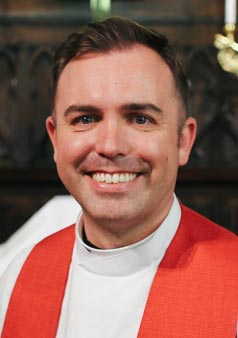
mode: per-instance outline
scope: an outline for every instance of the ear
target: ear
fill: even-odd
[[[197,129],[197,124],[195,119],[191,117],[189,117],[185,122],[185,123],[179,136],[179,166],[183,166],[184,165],[188,162],[191,150],[195,140]]]
[[[54,160],[56,163],[57,158],[57,154],[56,137],[56,123],[53,117],[51,116],[49,116],[46,120],[46,128],[50,139],[53,146],[54,154]]]

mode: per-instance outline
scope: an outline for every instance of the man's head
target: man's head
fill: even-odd
[[[54,148],[54,157],[60,178],[70,192],[82,206],[85,230],[89,240],[97,246],[106,248],[126,245],[144,238],[159,226],[168,213],[173,201],[173,193],[179,166],[187,163],[196,132],[196,122],[190,117],[186,118],[185,105],[182,88],[186,88],[184,76],[166,39],[153,32],[129,22],[122,19],[113,18],[85,30],[89,33],[74,34],[60,48],[56,55],[55,77],[56,89],[54,107],[54,116],[47,119],[47,129]],[[117,35],[126,37],[119,43]],[[134,41],[141,41],[147,41],[147,44]],[[157,49],[149,47],[149,43]]]
[[[178,97],[181,100],[183,113],[181,117],[180,125],[181,127],[188,114],[188,84],[182,68],[177,58],[174,50],[165,36],[152,29],[147,28],[137,23],[121,17],[111,17],[102,22],[90,24],[80,32],[74,32],[60,45],[55,55],[53,70],[53,88],[54,96],[57,89],[57,84],[60,76],[63,70],[68,63],[73,60],[81,57],[87,54],[96,53],[108,53],[114,51],[118,51],[129,50],[137,44],[143,45],[153,50],[160,55],[163,60],[169,67],[174,79],[174,82]]]

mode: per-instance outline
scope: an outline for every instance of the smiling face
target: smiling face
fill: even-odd
[[[192,118],[187,119],[182,130],[178,135],[182,106],[174,86],[174,82],[169,68],[155,51],[140,45],[135,45],[130,51],[116,51],[106,54],[91,54],[70,62],[63,71],[58,83],[55,102],[55,121],[51,116],[47,120],[47,127],[54,149],[54,155],[59,175],[68,190],[82,206],[85,228],[88,238],[96,245],[103,247],[113,247],[121,245],[127,245],[143,238],[156,229],[166,216],[172,204],[178,166],[186,164],[195,135],[196,125]]]

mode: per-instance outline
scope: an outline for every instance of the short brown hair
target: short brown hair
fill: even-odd
[[[188,114],[188,87],[187,80],[174,50],[165,36],[152,29],[143,26],[137,23],[122,17],[110,17],[104,21],[95,23],[91,23],[81,31],[72,33],[58,48],[55,54],[53,69],[53,90],[54,96],[56,91],[59,78],[65,66],[72,60],[89,53],[106,53],[117,50],[128,50],[136,44],[141,44],[157,52],[169,67],[173,76],[178,93],[186,115]]]

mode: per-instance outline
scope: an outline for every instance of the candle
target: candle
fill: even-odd
[[[228,24],[235,24],[236,22],[236,1],[238,0],[225,0],[225,23]]]

